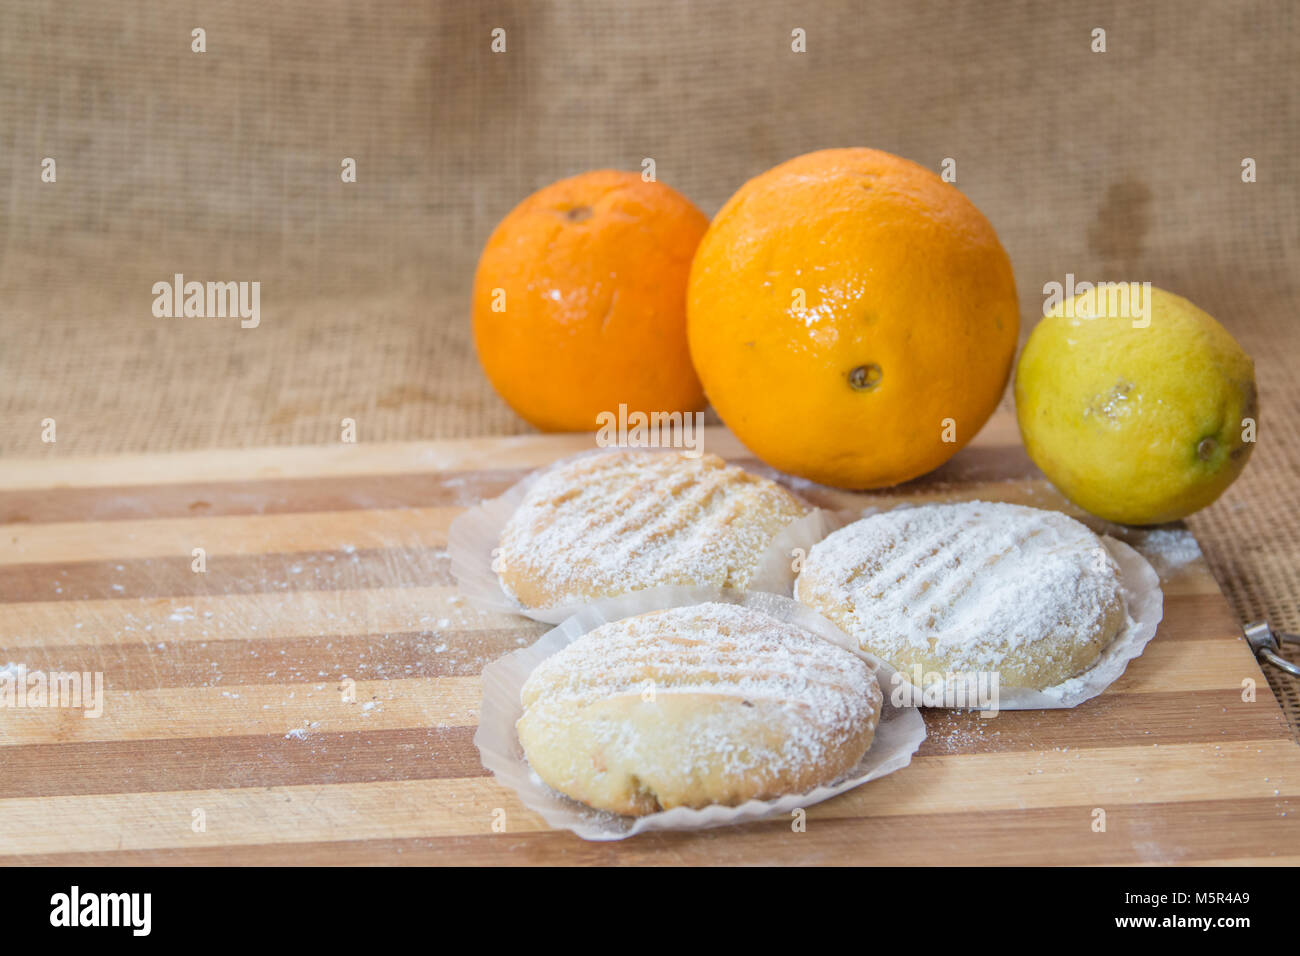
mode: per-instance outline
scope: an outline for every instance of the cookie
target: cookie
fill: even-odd
[[[799,627],[754,610],[734,605],[711,603],[643,614],[599,626],[538,665],[522,687],[523,716],[516,722],[519,738],[530,766],[550,787],[591,807],[620,814],[641,815],[678,807],[732,806],[806,791],[836,781],[857,765],[872,742],[883,699],[873,668],[854,654]]]
[[[789,524],[811,510],[779,485],[707,454],[694,459],[680,453],[620,450],[568,460],[542,473],[504,527],[493,564],[505,592],[526,609],[549,609],[660,586],[702,586],[745,589],[775,537]]]
[[[795,598],[823,615],[857,640],[861,648],[888,662],[914,684],[930,683],[930,675],[998,673],[1001,686],[1047,689],[1087,670],[1128,622],[1118,566],[1098,536],[1081,523],[1061,513],[1010,504],[979,501],[903,508],[864,518],[833,533],[810,550],[795,584]]]

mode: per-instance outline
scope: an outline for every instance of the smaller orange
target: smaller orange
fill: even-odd
[[[670,187],[629,172],[606,170],[585,173],[547,186],[524,200],[496,227],[480,257],[473,290],[473,328],[478,357],[493,387],[518,414],[542,431],[596,430],[601,412],[654,413],[692,412],[704,408],[703,389],[691,363],[686,332],[686,287],[694,253],[709,221],[691,202]]]

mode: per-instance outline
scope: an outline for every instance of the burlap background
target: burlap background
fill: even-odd
[[[945,156],[957,160],[958,184],[994,222],[1015,264],[1026,327],[1041,313],[1043,283],[1065,277],[1145,279],[1190,297],[1222,320],[1257,359],[1263,412],[1260,444],[1245,475],[1218,504],[1190,521],[1239,613],[1300,630],[1300,390],[1294,381],[1300,350],[1295,324],[1300,261],[1300,15],[1294,2],[1048,4],[880,2],[426,2],[5,0],[0,5],[0,455],[49,456],[335,440],[341,416],[357,418],[362,440],[412,439],[526,431],[481,379],[468,337],[467,298],[476,253],[497,219],[535,187],[585,169],[656,161],[659,176],[712,213],[745,178],[800,152],[833,145],[875,145],[937,168]],[[153,319],[151,285],[179,271],[192,278],[262,282],[262,327],[242,332],[235,323]],[[40,443],[39,422],[58,420],[58,445]],[[340,183],[342,157],[357,159],[359,182]],[[506,28],[507,53],[489,52],[491,28]],[[1258,183],[1241,182],[1242,157],[1258,161]],[[40,182],[44,156],[56,158],[58,183]],[[792,28],[807,31],[807,54],[790,52]],[[207,53],[191,53],[192,28],[207,30]],[[1090,51],[1092,28],[1106,29],[1107,52]]]

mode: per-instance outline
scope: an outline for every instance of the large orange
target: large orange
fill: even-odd
[[[618,414],[620,404],[629,412],[686,412],[704,408],[703,392],[690,360],[685,327],[685,294],[691,259],[709,221],[693,204],[667,185],[643,181],[639,174],[606,170],[585,173],[550,185],[526,198],[496,227],[480,257],[473,292],[474,337],[479,358],[494,388],[517,413],[538,428],[553,431],[595,430],[600,412]]]
[[[888,486],[933,470],[968,442],[995,409],[1008,379],[1017,340],[1018,306],[1011,265],[989,221],[953,186],[911,161],[871,149],[832,149],[797,157],[749,181],[724,205],[697,250],[688,293],[688,331],[692,357],[714,409],[747,447],[772,466],[819,482],[854,489]]]

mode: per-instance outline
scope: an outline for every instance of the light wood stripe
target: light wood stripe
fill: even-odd
[[[228,555],[257,555],[354,549],[445,547],[448,526],[463,509],[456,507],[430,507],[237,516],[123,520],[114,523],[108,535],[98,522],[59,522],[9,525],[0,530],[0,566],[22,564],[77,564],[85,562],[117,563],[148,558],[183,558],[188,566],[194,547],[204,548],[209,560]]]
[[[55,853],[74,846],[80,852],[216,845],[224,846],[491,834],[493,808],[504,808],[510,834],[546,830],[546,824],[490,779],[475,778],[199,791],[11,799],[0,801],[0,855]],[[1300,755],[1294,742],[1268,741],[1258,743],[1226,743],[1207,752],[1208,745],[1138,748],[917,758],[908,769],[808,809],[810,832],[819,821],[848,818],[883,819],[921,815],[1078,807],[1080,833],[1088,833],[1091,809],[1154,803],[1166,805],[1202,800],[1206,782],[1213,785],[1219,801],[1271,800],[1284,831],[1300,841],[1300,818],[1285,823],[1300,794]],[[207,832],[198,835],[190,830],[193,809],[207,812]],[[1016,792],[979,783],[994,779],[1018,779]],[[1261,758],[1278,769],[1269,781],[1256,773]],[[1291,853],[1300,844],[1281,842],[1275,849]]]
[[[141,642],[148,644],[240,639],[252,642],[312,635],[322,638],[341,635],[411,631],[412,627],[428,627],[446,616],[457,629],[500,628],[521,622],[516,616],[477,611],[459,598],[453,587],[381,588],[333,591],[291,591],[214,597],[198,596],[125,601],[23,602],[4,605],[0,620],[0,646],[17,662],[24,648],[66,645],[110,646],[117,643]]]
[[[198,686],[308,683],[346,672],[370,679],[479,675],[486,663],[520,647],[548,629],[546,624],[533,624],[532,630],[523,627],[463,629],[439,626],[433,621],[426,630],[333,636],[324,639],[309,635],[259,641],[254,648],[245,640],[182,642],[159,648],[156,644],[56,645],[25,649],[21,663],[30,671],[86,673],[104,670],[107,685],[117,692]]]
[[[314,731],[306,740],[288,739],[280,734],[181,739],[123,740],[14,747],[2,753],[9,766],[39,767],[39,772],[0,775],[0,799],[8,798],[240,788],[444,778],[488,777],[473,741],[475,726],[420,727],[391,730],[365,730],[337,733]]]
[[[1145,693],[1229,689],[1242,690],[1242,681],[1248,678],[1256,680],[1257,688],[1267,686],[1258,665],[1249,653],[1225,640],[1162,642],[1157,639],[1147,646],[1142,656],[1131,662],[1123,675],[1107,689],[1107,693],[1138,695]]]
[[[303,746],[310,747],[312,735],[350,731],[474,725],[481,700],[481,683],[477,677],[450,677],[425,679],[355,680],[355,702],[344,702],[341,691],[342,674],[336,674],[308,683],[192,687],[118,692],[106,688],[102,717],[85,717],[80,710],[44,707],[0,710],[0,754],[8,746],[116,740],[207,738],[261,734],[281,736],[301,732]]]
[[[169,485],[117,486],[89,489],[55,489],[24,491],[0,491],[0,526],[6,527],[87,521],[110,525],[120,521],[198,517],[311,513],[437,507],[467,507],[483,497],[496,496],[528,472],[519,468],[499,471],[433,475],[426,473],[396,475]]]
[[[497,496],[526,474],[528,469],[514,468],[491,471],[432,475],[424,473],[326,478],[264,479],[256,481],[137,485],[0,491],[0,528],[86,521],[105,523],[130,520],[456,506],[467,507],[482,498]],[[1017,462],[1010,448],[974,449],[939,470],[900,487],[862,495],[793,481],[748,456],[730,459],[779,481],[793,484],[798,493],[814,504],[834,509],[887,508],[906,501],[953,500],[988,498],[1020,501],[1041,506],[1070,508],[1036,473],[1021,451]]]
[[[369,443],[263,448],[213,449],[125,456],[9,459],[0,475],[0,490],[117,486],[402,474],[416,472],[489,471],[508,461],[512,467],[528,469],[595,447],[592,434],[530,435],[421,442]],[[1020,448],[1019,432],[1013,415],[995,414],[962,454],[984,448]],[[703,431],[702,448],[726,458],[747,457],[747,449],[723,426],[707,426]]]
[[[290,860],[299,865],[361,865],[379,862],[412,865],[509,865],[592,866],[621,865],[747,865],[757,861],[798,862],[814,865],[998,865],[1036,863],[1076,865],[1292,865],[1300,856],[1274,845],[1279,835],[1277,803],[1270,800],[1208,801],[1114,807],[1108,832],[1079,834],[1087,809],[1074,806],[1024,811],[1000,811],[896,817],[884,828],[875,820],[832,819],[795,834],[784,821],[766,821],[720,832],[648,834],[622,842],[586,843],[563,831],[318,842],[276,843],[238,848],[238,859],[251,865],[272,865]],[[230,865],[232,849],[218,845],[140,851],[76,852],[0,858],[32,865]],[[1258,855],[1242,857],[1243,847]]]
[[[203,596],[376,588],[450,586],[454,582],[445,548],[413,548],[349,549],[329,551],[205,556],[206,571],[195,572],[189,556],[62,565],[0,565],[0,602],[120,600],[124,601]]]
[[[130,456],[11,459],[0,473],[0,490],[59,488],[85,488],[186,483],[258,481],[494,469],[504,458],[520,468],[532,468],[568,454],[588,450],[595,444],[592,435],[543,435],[421,442],[373,443],[233,449],[211,449]],[[705,447],[728,447],[734,455],[742,449],[724,428],[705,429]]]
[[[1208,784],[1217,799],[1283,798],[1300,796],[1300,749],[1293,740],[1273,740],[1068,750],[1043,749],[1038,751],[917,758],[906,773],[893,774],[842,796],[843,805],[822,811],[833,816],[890,816],[899,814],[1039,808],[1067,805],[1099,806],[1192,800],[1203,797]],[[1015,789],[986,785],[990,780],[1017,780]],[[1262,763],[1277,769],[1267,775],[1256,772]]]

